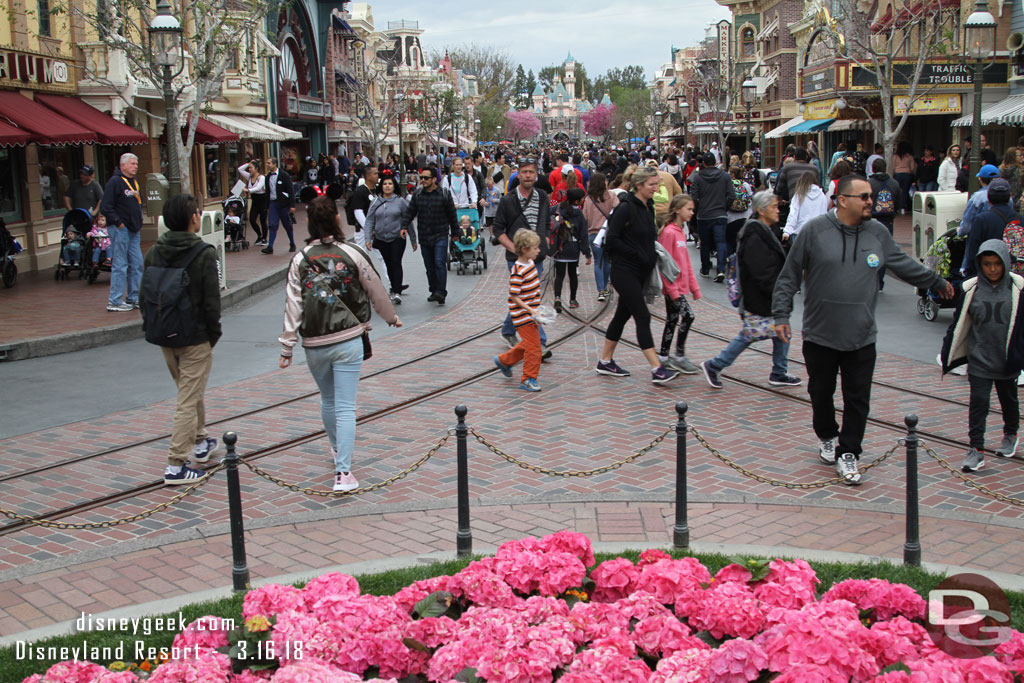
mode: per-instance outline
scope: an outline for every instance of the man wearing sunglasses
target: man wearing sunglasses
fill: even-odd
[[[796,292],[803,289],[803,350],[813,414],[813,427],[819,441],[819,460],[833,467],[848,486],[862,483],[858,463],[870,405],[870,392],[876,355],[875,344],[877,332],[875,310],[879,293],[879,273],[885,268],[912,286],[930,289],[946,299],[954,297],[954,286],[903,252],[883,225],[871,217],[873,204],[871,183],[859,175],[846,175],[838,181],[835,210],[806,222],[795,242],[775,286],[772,299],[776,333],[784,341],[791,339],[790,317]],[[833,397],[839,372],[842,376],[843,418],[841,427],[836,423]]]
[[[450,193],[438,185],[435,168],[431,167],[419,170],[419,185],[404,212],[401,229],[412,232],[414,245],[418,241],[422,248],[421,252],[431,293],[427,300],[444,306],[447,295],[447,262],[450,237],[458,234],[458,223],[455,206]],[[417,219],[417,228],[412,227],[413,219]]]

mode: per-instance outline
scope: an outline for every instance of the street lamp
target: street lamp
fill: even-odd
[[[684,132],[684,144],[688,144],[687,130],[689,105],[686,99],[685,93],[676,93],[669,98],[674,102],[675,110],[681,121]]]
[[[988,10],[987,0],[978,0],[974,10],[964,23],[964,38],[965,58],[975,60],[973,75],[974,100],[971,141],[972,145],[969,163],[969,189],[972,193],[980,188],[980,180],[976,177],[981,165],[981,147],[980,140],[982,119],[983,72],[985,60],[993,56],[995,51],[996,20]]]
[[[181,195],[181,182],[180,167],[178,155],[180,142],[172,136],[181,136],[175,99],[172,88],[172,80],[181,74],[185,66],[184,61],[183,31],[180,22],[172,15],[170,1],[160,0],[157,4],[157,13],[147,30],[149,38],[149,53],[152,69],[160,71],[163,83],[163,96],[165,108],[165,126],[168,155],[168,177],[170,196]]]
[[[406,171],[405,158],[403,142],[402,120],[407,104],[404,93],[399,92],[394,95],[395,104],[395,108],[397,115],[398,139],[400,172],[402,181],[404,184]],[[395,191],[398,192],[397,186]]]
[[[481,124],[481,121],[478,117],[474,121],[476,136],[476,145],[478,149],[480,146]]]
[[[660,151],[660,131],[662,116],[663,118],[664,114],[660,109],[654,112],[656,131],[656,138],[655,145],[656,149]]]
[[[746,108],[746,144],[745,151],[749,152],[751,149],[751,108],[756,98],[756,85],[749,72],[741,86],[742,94],[742,98]]]

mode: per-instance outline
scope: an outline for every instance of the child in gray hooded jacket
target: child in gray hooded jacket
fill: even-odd
[[[943,342],[941,357],[944,374],[959,365],[967,364],[967,373],[970,384],[969,415],[969,433],[970,446],[961,469],[966,472],[981,470],[984,463],[984,438],[991,393],[994,384],[1003,416],[1003,438],[995,453],[1003,457],[1014,457],[1018,443],[1019,414],[1017,378],[1021,368],[1024,317],[1021,313],[1021,292],[1024,287],[1024,277],[1011,273],[1009,248],[1001,239],[989,239],[980,246],[976,259],[978,276],[964,281],[962,299]]]

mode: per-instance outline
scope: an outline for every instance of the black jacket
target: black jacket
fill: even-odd
[[[781,168],[779,172],[775,190],[775,194],[781,199],[788,202],[790,200],[792,191],[796,186],[799,179],[803,174],[809,171],[814,173],[820,178],[820,173],[817,167],[808,162],[802,162],[792,161]]]
[[[620,196],[620,203],[609,219],[604,247],[611,260],[613,268],[625,268],[642,277],[646,277],[657,263],[657,253],[654,246],[657,236],[653,200],[645,204],[633,193],[628,192]]]
[[[275,191],[276,200],[275,205],[280,209],[289,209],[295,205],[295,201],[293,185],[290,174],[286,171],[279,168],[275,172],[267,174],[266,182],[270,184],[272,175],[276,184]],[[270,191],[269,186],[266,193],[269,201]]]
[[[581,252],[588,258],[591,258],[591,251],[589,243],[587,222],[580,209],[571,205],[564,214],[561,208],[564,204],[557,210],[550,240],[551,245],[550,256],[557,261],[578,262]]]
[[[868,180],[872,190],[872,217],[877,219],[888,220],[892,220],[897,210],[902,207],[901,193],[901,189],[898,183],[886,173],[880,172],[869,176]],[[888,189],[893,197],[893,211],[875,213],[874,210],[878,192],[884,188]]]
[[[741,293],[740,309],[751,314],[762,316],[772,316],[772,294],[777,280],[786,260],[786,254],[781,243],[772,231],[757,220],[749,220],[740,231],[738,238],[737,258]]]
[[[405,210],[402,222],[402,229],[408,230],[418,237],[413,239],[414,243],[418,242],[424,246],[429,247],[458,234],[458,221],[455,207],[450,194],[441,187],[436,187],[434,191],[426,193],[421,186],[414,192]],[[417,221],[417,229],[412,229],[412,221],[415,217]]]
[[[140,196],[142,192],[141,182],[137,176],[133,179],[128,179],[118,170],[108,180],[104,189],[101,205],[101,210],[107,221],[108,226],[117,227],[124,225],[129,231],[137,233],[141,230],[143,218],[141,201],[134,195],[133,190],[138,189]]]
[[[715,167],[706,167],[689,176],[690,184],[690,193],[694,201],[697,220],[703,220],[718,218],[725,218],[734,198],[735,192],[730,174]]]
[[[221,306],[216,249],[208,248],[200,252],[187,269],[189,280],[189,294],[195,326],[195,332],[187,345],[191,346],[208,342],[214,347],[221,336]],[[185,253],[202,240],[197,234],[180,231],[168,231],[161,235],[144,256],[144,268],[154,265],[172,265],[179,264]],[[145,299],[140,297],[140,306],[145,307]]]
[[[980,245],[990,239],[1002,240],[1006,225],[1012,221],[1023,221],[1022,216],[1013,210],[1012,206],[1008,204],[989,205],[988,208],[974,216],[968,237],[965,252],[965,266],[964,271],[965,277],[972,277],[978,274],[976,258]]]
[[[549,243],[550,209],[548,193],[534,186],[533,192],[537,197],[539,204],[537,226],[529,225],[523,211],[519,198],[518,188],[510,188],[500,201],[497,209],[492,228],[493,237],[498,238],[501,234],[506,234],[510,240],[514,240],[515,233],[522,228],[535,229],[541,239],[540,245],[541,251],[535,261],[543,261],[547,253]],[[514,261],[517,257],[513,252],[506,249],[506,261]]]

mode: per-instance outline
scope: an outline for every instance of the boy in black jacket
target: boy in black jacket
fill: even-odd
[[[558,314],[562,312],[561,294],[566,273],[568,272],[570,289],[570,308],[578,308],[579,304],[576,298],[578,287],[578,264],[581,251],[586,257],[586,266],[593,262],[589,243],[587,222],[580,208],[586,196],[585,191],[579,188],[573,188],[567,191],[566,200],[560,204],[556,214],[551,236],[551,255],[555,263],[554,306]]]

